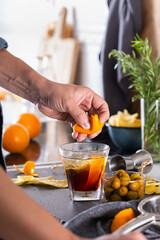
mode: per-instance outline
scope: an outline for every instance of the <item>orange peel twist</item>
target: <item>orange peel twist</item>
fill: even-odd
[[[82,127],[81,127],[77,122],[74,126],[73,130],[77,132],[86,134],[90,135],[88,134],[93,134],[99,131],[103,128],[104,124],[105,123],[100,123],[99,118],[97,114],[93,114],[95,115],[91,115],[90,118],[90,127],[91,125],[90,129],[85,129]]]
[[[35,172],[35,163],[32,161],[26,161],[25,166],[24,164],[23,170],[19,169],[15,164],[14,166],[18,171],[26,175],[37,176],[40,174],[36,173]]]

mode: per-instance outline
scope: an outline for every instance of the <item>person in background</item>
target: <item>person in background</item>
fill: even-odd
[[[28,100],[37,105],[40,111],[44,114],[49,117],[68,122],[73,125],[77,122],[85,128],[89,128],[89,120],[88,115],[95,113],[99,114],[100,122],[105,122],[109,116],[109,111],[107,103],[99,96],[89,88],[80,86],[56,83],[47,79],[40,75],[25,63],[11,54],[6,50],[7,44],[4,39],[0,38],[0,86]],[[83,239],[75,235],[58,222],[54,217],[41,206],[34,201],[17,186],[13,183],[2,168],[1,166],[0,169],[0,237],[6,240],[9,239],[22,240],[63,240],[61,239],[70,240],[81,240]],[[131,233],[131,234],[116,236],[107,235],[97,238],[97,240],[122,240],[145,240],[145,237],[139,233]],[[79,141],[83,141],[88,135],[73,132],[73,138]],[[1,144],[2,142],[2,111],[1,113],[0,123],[1,129]],[[99,134],[99,132],[88,137],[93,138]],[[2,149],[1,151],[0,161],[3,162]]]
[[[100,59],[102,66],[102,77],[104,88],[104,98],[109,105],[110,109],[110,114],[113,115],[120,111],[127,109],[129,113],[133,114],[136,112],[140,113],[140,108],[139,101],[132,103],[132,97],[136,94],[133,90],[128,87],[131,83],[128,77],[123,74],[121,66],[115,69],[116,61],[114,58],[109,58],[109,53],[114,49],[125,52],[127,54],[132,55],[132,50],[131,43],[134,39],[135,34],[140,33],[142,29],[142,19],[141,4],[141,0],[120,0],[107,0],[108,7],[109,11],[107,18],[106,29],[100,55]],[[145,1],[145,5],[148,5],[148,0],[147,3]]]

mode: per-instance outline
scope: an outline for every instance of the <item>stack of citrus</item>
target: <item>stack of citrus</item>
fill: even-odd
[[[29,144],[31,138],[37,137],[41,130],[41,123],[39,119],[35,114],[31,113],[24,113],[22,114],[21,114],[17,122],[17,123],[9,125],[4,129],[2,145],[5,150],[11,153],[17,153],[21,152],[25,150]]]

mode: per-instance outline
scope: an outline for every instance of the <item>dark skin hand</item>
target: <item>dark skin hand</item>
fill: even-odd
[[[79,86],[72,84],[62,84],[51,81],[45,78],[39,74],[21,60],[9,53],[6,49],[0,50],[0,85],[10,91],[28,100],[37,105],[40,111],[47,116],[56,119],[69,122],[73,126],[76,122],[84,128],[90,128],[89,115],[96,113],[99,115],[100,122],[103,123],[109,118],[109,111],[108,106],[104,99],[102,98],[93,91],[87,87]],[[88,135],[75,132],[73,134],[73,138],[79,141],[83,141]],[[100,131],[96,133],[89,135],[90,138],[93,138],[98,135]]]
[[[105,122],[109,117],[109,111],[107,103],[99,96],[89,88],[75,85],[66,85],[53,82],[45,78],[39,74],[22,61],[11,54],[7,50],[3,49],[0,52],[0,85],[13,93],[22,97],[37,105],[40,111],[47,116],[63,121],[69,122],[72,126],[77,122],[84,128],[89,128],[89,116],[94,113],[98,114],[101,123]],[[49,213],[41,206],[34,201],[12,182],[2,168],[0,166],[0,187],[1,191],[0,196],[0,237],[6,240],[54,240],[90,240],[88,239],[80,238],[65,228]],[[118,236],[106,235],[96,239],[99,240],[130,240],[134,239],[139,240],[146,240],[140,233],[133,233],[123,236]],[[80,134],[74,131],[73,137],[79,141],[83,141],[87,136],[86,134]],[[91,138],[95,137],[99,132],[88,136]]]

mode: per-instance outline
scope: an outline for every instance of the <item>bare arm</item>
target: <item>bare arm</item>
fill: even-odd
[[[55,240],[67,239],[66,240],[72,239],[78,240],[79,238],[74,235],[65,228],[50,214],[43,208],[35,202],[18,187],[14,184],[11,181],[6,174],[0,167],[0,187],[1,191],[0,198],[0,237],[7,239],[19,240],[20,239],[27,240],[31,239],[38,240],[50,240],[48,239]]]
[[[0,237],[6,240],[41,240],[86,240],[88,239],[83,239],[73,234],[68,230],[61,225],[53,216],[42,207],[34,201],[27,195],[17,186],[12,182],[2,168],[0,166],[0,229]],[[146,240],[141,234],[137,233],[132,233],[125,236],[124,235],[118,236],[107,235],[96,239],[99,240]]]
[[[0,85],[6,89],[36,104],[39,100],[39,95],[35,94],[39,92],[39,90],[44,83],[44,78],[35,71],[25,63],[23,61],[9,53],[6,49],[2,49],[1,51],[0,49]],[[39,85],[36,84],[39,83]]]
[[[21,60],[9,53],[5,48],[0,51],[0,85],[10,91],[38,105],[40,111],[44,114],[50,117],[61,120],[67,121],[73,125],[76,121],[85,128],[89,128],[89,119],[87,113],[90,115],[96,113],[98,114],[101,122],[105,122],[109,116],[109,111],[107,103],[103,99],[90,89],[86,87],[79,86],[68,84],[62,84],[51,81],[45,78],[39,74]],[[72,136],[80,141],[86,138],[86,134],[78,134],[76,133]],[[95,137],[99,132],[93,135],[90,135],[91,138]]]

